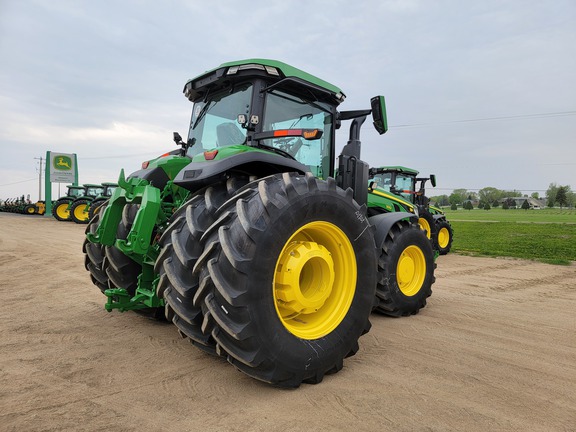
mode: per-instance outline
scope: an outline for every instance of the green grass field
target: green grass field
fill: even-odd
[[[576,259],[576,210],[545,209],[539,210],[523,210],[519,209],[503,210],[499,208],[487,210],[444,210],[455,232],[452,252],[464,254],[490,256],[503,256],[530,259],[556,264],[569,264]]]

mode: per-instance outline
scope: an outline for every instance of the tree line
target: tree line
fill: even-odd
[[[544,197],[540,197],[539,192],[534,192],[529,196],[524,194],[520,191],[514,190],[502,190],[492,187],[486,187],[476,192],[463,189],[456,189],[449,195],[431,196],[430,200],[434,205],[442,207],[450,206],[453,208],[461,207],[470,209],[475,202],[478,208],[486,208],[502,206],[504,208],[508,208],[516,205],[514,198],[519,197],[530,197],[538,200],[545,201],[545,205],[550,208],[558,206],[561,208],[565,207],[572,208],[576,205],[576,193],[572,191],[570,185],[559,185],[555,183],[551,183],[548,188]],[[526,199],[523,205],[528,206],[528,202]]]

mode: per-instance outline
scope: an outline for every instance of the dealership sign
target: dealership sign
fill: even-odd
[[[77,171],[75,164],[76,164],[76,154],[69,154],[50,152],[50,182],[57,183],[76,183]]]

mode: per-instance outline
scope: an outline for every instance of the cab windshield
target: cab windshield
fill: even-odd
[[[233,90],[227,90],[208,96],[207,100],[194,103],[188,139],[194,143],[187,151],[188,156],[192,157],[207,150],[225,146],[243,144],[246,139],[246,129],[241,128],[237,122],[238,114],[249,115],[252,86],[249,82],[235,87]]]
[[[402,196],[402,197],[410,202],[414,203],[414,194],[412,193],[415,189],[415,181],[414,177],[398,173],[394,176],[390,172],[377,174],[369,181],[373,183],[373,187]]]
[[[87,196],[95,197],[100,194],[103,190],[103,188],[101,187],[88,187],[86,193]]]
[[[274,90],[268,93],[264,113],[264,122],[262,130],[264,132],[286,129],[318,129],[324,132],[320,138],[312,140],[306,140],[301,137],[281,137],[263,140],[261,144],[283,150],[308,167],[315,176],[322,178],[328,177],[330,173],[330,159],[332,140],[332,114],[330,105],[319,102],[309,102],[300,97]]]
[[[396,189],[394,192],[400,195],[407,200],[414,203],[414,196],[413,192],[415,188],[415,182],[414,177],[401,174],[397,174],[395,183]]]

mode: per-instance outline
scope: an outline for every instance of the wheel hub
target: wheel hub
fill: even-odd
[[[67,209],[67,204],[65,203],[63,204],[59,204],[56,210],[56,212],[60,218],[65,219],[67,219],[69,216],[69,212]]]
[[[278,257],[275,269],[273,283],[274,305],[280,321],[289,332],[300,338],[310,340],[321,338],[335,329],[345,317],[354,298],[357,275],[356,257],[353,246],[346,235],[338,226],[326,221],[313,221],[301,227],[287,240]]]
[[[423,252],[416,246],[413,245],[406,248],[402,253],[399,258],[397,266],[397,278],[398,286],[404,295],[411,296],[415,295],[421,288],[425,278],[426,270],[426,265]]]
[[[74,211],[74,214],[77,219],[81,221],[86,221],[88,218],[88,216],[85,210],[86,210],[87,205],[79,205],[81,206],[77,206]]]
[[[438,243],[440,247],[444,248],[448,245],[449,239],[449,234],[447,229],[446,228],[442,228],[438,233]]]
[[[279,260],[276,275],[276,297],[284,309],[291,311],[291,315],[307,314],[315,312],[322,307],[326,300],[330,296],[334,280],[334,263],[330,253],[325,247],[314,242],[304,241],[298,241],[288,244]]]

